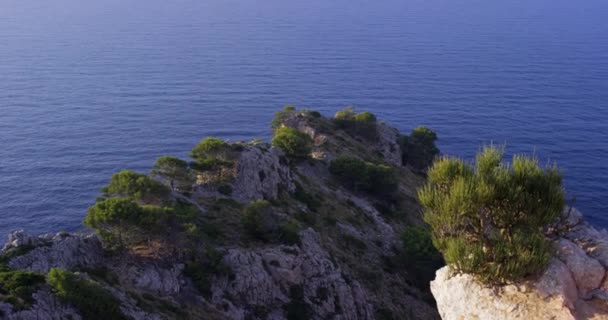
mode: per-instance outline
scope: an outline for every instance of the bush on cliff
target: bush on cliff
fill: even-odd
[[[419,171],[427,169],[432,164],[434,159],[439,153],[439,149],[437,148],[435,143],[437,139],[437,134],[425,126],[420,126],[412,131],[409,136],[402,136],[399,140],[402,151],[402,161],[404,165],[408,165]]]
[[[396,175],[393,168],[387,165],[370,163],[352,157],[342,156],[332,161],[330,165],[330,171],[342,184],[356,192],[363,191],[381,195],[390,193],[396,190],[398,185]]]
[[[82,278],[76,274],[62,269],[52,268],[49,273],[47,280],[50,286],[54,288],[55,292],[60,299],[65,303],[71,304],[77,309],[84,319],[91,320],[98,320],[113,319],[117,320],[128,319],[120,309],[120,302],[108,291],[93,281]]]
[[[377,125],[377,119],[375,115],[369,112],[364,112],[357,114],[352,106],[337,112],[334,117],[333,121],[336,128],[344,130],[352,134],[358,135],[370,139],[376,138],[377,133],[376,127]]]
[[[272,144],[273,146],[281,149],[287,156],[295,158],[304,158],[308,156],[312,150],[313,141],[308,135],[290,127],[282,127],[276,130],[275,135],[272,140]]]
[[[561,174],[555,166],[542,168],[536,158],[520,155],[514,156],[511,166],[503,162],[503,149],[491,146],[483,149],[477,156],[475,166],[468,164],[461,160],[452,158],[438,159],[428,172],[428,184],[419,190],[419,199],[424,209],[424,219],[431,226],[434,244],[443,255],[446,262],[458,271],[477,275],[485,283],[498,283],[515,281],[543,271],[551,256],[551,247],[542,230],[558,217],[565,204]]]
[[[168,181],[172,189],[177,189],[181,191],[190,191],[194,182],[193,176],[189,168],[188,162],[171,156],[163,156],[157,159],[151,172],[151,174],[164,178]]]
[[[432,238],[429,230],[419,227],[408,227],[401,236],[404,252],[404,264],[408,266],[414,280],[420,287],[427,287],[430,282],[435,278],[435,272],[444,265],[440,252],[433,246]]]
[[[108,186],[101,188],[105,198],[114,197],[129,198],[146,203],[153,203],[164,202],[168,197],[170,190],[165,186],[146,175],[127,170],[114,174],[111,178]]]
[[[232,178],[231,171],[235,163],[234,158],[235,154],[238,150],[238,146],[234,145],[234,146],[218,138],[208,137],[201,141],[198,145],[194,147],[189,156],[196,160],[190,164],[191,168],[201,173],[204,173],[205,178],[205,182],[210,183],[221,184],[226,182]]]
[[[32,294],[37,291],[40,285],[44,283],[44,276],[31,272],[11,269],[3,265],[0,265],[0,302],[6,302],[12,304],[14,308],[18,310],[26,308],[33,303]]]
[[[88,213],[84,221],[84,225],[97,231],[102,240],[108,245],[112,247],[120,247],[134,244],[148,240],[153,236],[158,235],[167,225],[168,217],[175,210],[156,206],[141,206],[131,199],[115,198],[111,198],[97,203],[88,209]]]

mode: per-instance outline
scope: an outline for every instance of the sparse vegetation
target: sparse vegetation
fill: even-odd
[[[211,296],[211,281],[214,276],[225,276],[230,277],[233,273],[231,269],[223,262],[223,254],[212,248],[208,248],[203,255],[197,257],[190,262],[186,264],[186,267],[184,271],[185,275],[191,278],[200,292],[207,298]]]
[[[159,203],[167,200],[170,190],[165,186],[146,175],[129,170],[125,170],[118,173],[114,174],[110,180],[109,185],[101,189],[105,198],[115,197],[126,198],[131,198],[139,202],[146,203]]]
[[[31,272],[11,269],[0,262],[0,301],[12,304],[14,308],[18,310],[25,309],[33,303],[32,294],[38,290],[41,284],[43,284],[45,280],[44,276]]]
[[[435,277],[435,272],[444,265],[442,257],[438,250],[434,247],[431,235],[429,230],[419,227],[408,227],[403,233],[401,237],[404,252],[403,263],[408,266],[409,271],[413,273],[411,278],[415,280],[416,284],[421,287],[428,287],[428,285]]]
[[[376,138],[377,133],[377,119],[375,115],[369,112],[363,112],[358,114],[354,111],[354,107],[350,106],[336,113],[333,120],[336,128],[345,130],[350,133],[370,139]]]
[[[190,171],[188,162],[171,156],[164,156],[157,159],[151,174],[161,177],[168,181],[172,189],[186,192],[191,191],[193,183],[195,182],[193,175]]]
[[[466,163],[462,160],[453,158],[440,158],[428,171],[428,184],[419,190],[419,199],[424,208],[424,219],[431,226],[433,242],[448,263],[458,271],[474,274],[481,280],[488,283],[497,283],[514,281],[543,271],[551,256],[551,247],[543,232],[544,228],[558,217],[565,204],[561,174],[555,166],[542,168],[536,158],[519,155],[514,156],[511,165],[503,163],[503,149],[492,146],[484,148],[477,156],[475,166]]]
[[[272,144],[273,146],[281,149],[287,156],[295,158],[304,158],[308,156],[312,150],[313,141],[308,135],[290,127],[282,127],[276,130],[275,135],[272,140]]]
[[[387,165],[370,163],[352,157],[342,156],[332,161],[330,165],[330,172],[345,186],[357,192],[363,191],[379,195],[386,195],[396,190],[397,186],[397,179],[393,168]]]
[[[119,301],[109,292],[98,284],[90,280],[85,279],[74,273],[61,269],[50,269],[47,280],[50,286],[54,288],[56,295],[63,301],[74,306],[80,313],[84,319],[91,320],[117,319],[115,320],[129,319],[121,312]]]
[[[408,165],[413,168],[420,171],[426,170],[432,163],[439,153],[439,150],[436,146],[437,136],[435,132],[424,126],[419,126],[411,132],[410,136],[401,136],[399,141],[402,151],[402,161],[404,165]]]

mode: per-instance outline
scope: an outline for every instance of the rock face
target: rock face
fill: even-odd
[[[0,303],[0,319],[13,320],[62,320],[66,319],[81,320],[81,317],[75,309],[69,306],[62,304],[48,289],[44,289],[33,294],[33,298],[36,302],[30,309],[18,311],[14,310],[10,304]]]
[[[318,234],[311,229],[301,231],[301,246],[282,246],[252,250],[230,249],[224,259],[234,272],[234,279],[230,281],[220,281],[213,289],[213,303],[228,305],[227,315],[231,319],[245,319],[246,308],[256,307],[263,308],[272,319],[286,319],[285,315],[293,308],[294,299],[301,299],[298,303],[302,305],[302,312],[308,312],[309,316],[321,319],[373,319],[373,310],[366,292],[356,281],[348,282],[343,276],[339,267],[332,262],[327,252],[320,246]]]
[[[445,267],[438,271],[436,279],[431,283],[431,289],[436,300],[441,317],[445,320],[482,319],[608,319],[608,288],[605,284],[606,272],[603,258],[608,256],[608,250],[605,245],[608,241],[608,234],[604,231],[600,232],[583,221],[581,213],[574,209],[565,211],[563,226],[567,231],[554,241],[556,255],[551,261],[546,271],[536,280],[500,287],[487,287],[477,282],[473,276],[465,274],[451,274],[449,267]]]
[[[88,268],[94,268],[103,262],[103,253],[99,239],[94,235],[87,235],[79,236],[58,234],[58,235],[51,237],[46,236],[36,237],[24,236],[30,239],[27,243],[22,245],[30,246],[34,243],[38,246],[26,254],[11,259],[8,267],[42,273],[47,273],[52,268],[57,268],[70,269],[75,267]],[[13,243],[12,246],[18,247],[22,246]],[[13,248],[9,245],[4,249],[8,249]]]
[[[281,152],[274,148],[265,149],[264,147],[254,146],[248,146],[240,155],[237,161],[238,165],[235,180],[232,185],[233,187],[233,192],[232,196],[235,200],[246,203],[259,199],[275,199],[279,195],[280,191],[292,192],[296,189],[293,177],[288,165]]]

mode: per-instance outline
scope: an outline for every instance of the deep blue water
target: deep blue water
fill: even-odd
[[[443,153],[471,157],[483,142],[507,143],[509,152],[535,152],[543,159],[557,161],[563,170],[569,194],[577,197],[577,204],[597,225],[608,226],[608,7],[606,0],[515,0],[503,1],[471,0],[305,0],[96,0],[1,0],[0,5],[0,235],[16,227],[38,232],[80,229],[86,210],[112,173],[124,168],[147,171],[156,157],[167,154],[184,156],[200,138],[211,135],[232,139],[268,138],[272,113],[287,103],[331,113],[349,104],[374,112],[405,132],[422,123],[438,132]]]

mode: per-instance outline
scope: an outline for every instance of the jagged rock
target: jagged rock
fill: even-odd
[[[151,292],[162,295],[175,295],[181,292],[182,282],[181,275],[184,268],[184,264],[178,264],[167,268],[163,268],[153,264],[147,264],[143,265],[134,265],[120,266],[114,270],[117,275],[121,279],[120,283],[131,283],[134,287],[144,291]]]
[[[570,215],[564,215],[562,230],[571,229],[561,238],[555,239],[556,256],[552,259],[546,271],[537,279],[508,286],[494,287],[487,287],[480,284],[470,275],[451,275],[447,266],[437,272],[437,277],[431,284],[431,288],[443,320],[456,319],[603,319],[608,319],[608,287],[602,260],[607,256],[604,245],[608,240],[605,232],[600,232],[586,223],[578,211],[572,210]]]
[[[229,306],[226,314],[229,319],[245,319],[251,306],[264,307],[272,319],[286,319],[284,309],[288,309],[291,303],[305,303],[313,319],[325,319],[330,316],[334,319],[373,319],[372,309],[365,291],[356,281],[348,282],[342,274],[340,269],[331,261],[327,252],[321,248],[318,235],[311,228],[300,232],[301,246],[280,246],[249,250],[237,249],[229,249],[224,259],[225,263],[231,267],[234,273],[234,279],[219,281],[213,286],[213,303],[218,304],[225,304]],[[301,295],[301,299],[295,299],[294,294]]]
[[[561,239],[556,243],[557,255],[558,258],[565,263],[569,270],[570,270],[580,292],[581,296],[586,296],[592,291],[599,287],[605,275],[605,268],[596,260],[591,258],[579,247],[570,241],[565,239]]]
[[[396,128],[394,128],[382,123],[377,125],[377,131],[378,135],[377,139],[377,147],[384,157],[384,159],[386,162],[396,166],[402,166],[402,153],[400,145],[398,144],[399,132]]]
[[[23,229],[19,229],[11,232],[8,236],[8,239],[2,250],[4,252],[13,249],[24,247],[33,247],[38,246],[46,242],[47,238],[32,236],[26,233]]]
[[[64,319],[80,320],[81,318],[77,311],[71,307],[62,303],[51,293],[49,289],[42,289],[32,295],[32,297],[35,302],[31,307],[25,310],[18,311],[14,311],[10,304],[0,303],[0,318],[8,320],[66,320]]]
[[[233,189],[232,197],[236,200],[245,203],[258,199],[275,199],[279,195],[281,191],[291,192],[295,191],[295,185],[292,173],[281,151],[275,148],[271,148],[267,149],[255,146],[248,146],[241,152],[237,161],[238,165],[234,182],[232,183]]]
[[[544,300],[552,297],[556,297],[562,301],[564,305],[570,308],[573,308],[578,298],[578,289],[575,280],[574,280],[570,271],[564,263],[558,259],[553,258],[546,270],[537,282],[535,286],[538,290],[539,294]]]
[[[99,240],[96,235],[57,235],[44,245],[38,247],[23,255],[12,258],[8,264],[11,268],[31,271],[46,274],[52,268],[57,268],[70,269],[75,267],[88,268],[94,268],[103,263],[103,251]]]
[[[544,297],[537,291],[526,292],[520,288],[513,286],[498,288],[492,288],[484,286],[478,283],[473,276],[466,274],[451,275],[448,266],[438,270],[436,278],[431,284],[431,289],[435,297],[440,314],[443,320],[484,320],[488,319],[515,320],[547,319],[560,320],[572,320],[576,319],[570,310],[564,304],[564,300],[557,296]]]

